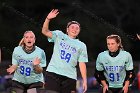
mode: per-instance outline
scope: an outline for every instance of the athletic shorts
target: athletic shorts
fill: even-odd
[[[12,80],[12,86],[11,90],[18,89],[25,91],[23,92],[26,93],[26,92],[28,89],[37,88],[43,88],[43,84],[44,85],[42,82],[38,82],[30,84],[26,84],[18,82],[19,81]],[[18,93],[18,92],[17,91],[17,93]]]
[[[106,90],[106,93],[123,93],[125,92],[121,89],[123,88],[109,88],[107,92]],[[130,87],[129,86],[128,93],[132,93],[132,91]],[[103,93],[103,87],[101,92],[102,93]]]
[[[74,79],[68,78],[68,77],[57,74],[51,72],[47,72],[46,75],[46,82],[45,86],[46,90],[56,91],[58,93],[76,93],[76,80]]]

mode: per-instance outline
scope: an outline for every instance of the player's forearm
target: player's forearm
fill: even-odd
[[[33,68],[34,66],[34,70],[36,74],[39,74],[43,72],[43,68],[39,65],[34,65]]]
[[[45,21],[42,28],[42,32],[45,36],[48,31],[49,33],[49,25],[50,19],[49,19],[46,17]]]
[[[125,85],[123,85],[128,87],[130,83],[130,81],[128,79],[126,82],[125,80]]]
[[[79,65],[80,71],[84,82],[87,83],[87,77],[86,64],[84,62],[80,62]]]
[[[7,71],[10,75],[11,74],[17,69],[18,65],[13,65],[11,66],[7,69]]]
[[[11,65],[13,66],[9,67],[13,69],[16,70],[18,66],[16,65]]]
[[[103,87],[108,86],[105,80],[101,80],[101,85],[102,83]]]

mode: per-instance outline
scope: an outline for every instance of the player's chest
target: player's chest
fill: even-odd
[[[126,62],[126,59],[123,57],[118,57],[120,56],[116,57],[110,57],[104,58],[103,64],[105,65],[103,66],[124,66]]]
[[[58,42],[59,48],[60,49],[71,52],[72,53],[78,53],[76,52],[80,51],[81,47],[79,43],[75,41],[71,40],[61,40]]]

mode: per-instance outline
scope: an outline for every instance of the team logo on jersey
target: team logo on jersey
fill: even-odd
[[[108,62],[105,62],[105,64],[108,64]]]

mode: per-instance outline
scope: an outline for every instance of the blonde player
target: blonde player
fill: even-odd
[[[19,46],[15,47],[15,48],[13,52],[12,59],[12,66],[7,69],[7,71],[10,75],[11,74],[14,72],[14,75],[12,79],[12,88],[10,92],[11,93],[40,93],[38,92],[37,92],[39,88],[42,88],[44,84],[44,80],[42,70],[43,72],[43,67],[47,66],[46,65],[46,56],[44,51],[40,48],[36,46],[35,45],[35,34],[31,31],[26,31],[24,34],[23,38],[20,43]]]

